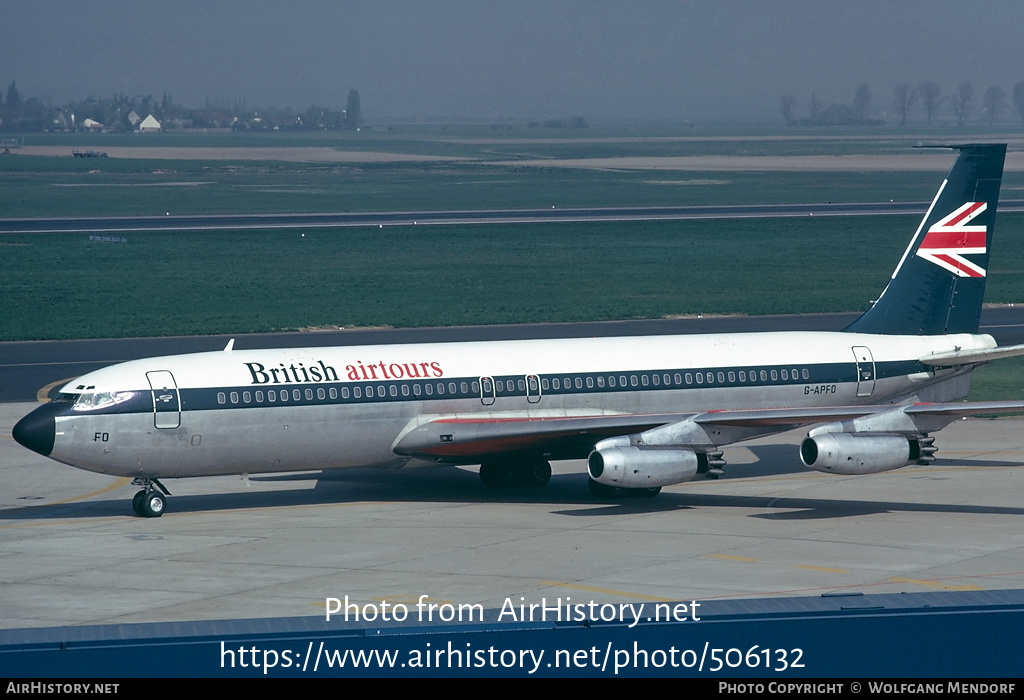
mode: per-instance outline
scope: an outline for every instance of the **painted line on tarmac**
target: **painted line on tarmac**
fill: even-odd
[[[108,493],[119,489],[129,484],[132,480],[127,477],[119,477],[113,483],[102,489],[92,492],[71,497],[48,503],[35,506],[27,506],[4,510],[0,510],[0,517],[27,512],[42,508],[59,505],[65,505],[71,503],[80,501]],[[38,526],[42,523],[24,523],[16,525],[6,525],[0,526],[0,529],[10,529],[16,527]]]
[[[49,393],[52,389],[59,385],[65,384],[73,380],[78,377],[70,377],[52,382],[39,389],[36,394],[36,398],[39,403],[46,403],[50,402]]]
[[[675,599],[616,590],[557,581],[540,581],[539,583],[543,585],[604,594],[620,596],[637,599],[659,602],[673,602]]]

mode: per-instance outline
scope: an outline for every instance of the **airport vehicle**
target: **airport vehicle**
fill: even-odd
[[[804,465],[834,474],[866,474],[934,461],[933,432],[966,414],[1024,410],[1024,402],[962,403],[974,366],[1024,353],[1024,345],[1001,348],[978,330],[1006,145],[958,145],[959,155],[877,303],[842,332],[780,332],[707,335],[478,342],[236,351],[232,342],[221,351],[131,361],[89,373],[64,386],[54,401],[38,408],[14,426],[14,439],[36,452],[86,470],[134,478],[140,488],[132,503],[137,515],[160,516],[166,507],[164,478],[372,466],[390,468],[432,464],[479,464],[482,481],[489,485],[543,485],[551,478],[550,460],[587,457],[590,489],[598,496],[655,495],[661,487],[723,473],[722,445],[815,423],[798,449]]]

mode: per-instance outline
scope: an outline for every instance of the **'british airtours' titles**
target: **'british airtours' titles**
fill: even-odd
[[[315,365],[305,366],[302,362],[286,365],[280,362],[277,367],[269,368],[258,362],[248,362],[244,363],[250,373],[253,385],[271,384],[339,382],[339,375],[335,368],[319,360]],[[353,381],[438,378],[445,376],[439,362],[401,363],[389,363],[381,362],[364,364],[361,360],[344,367],[346,379]]]

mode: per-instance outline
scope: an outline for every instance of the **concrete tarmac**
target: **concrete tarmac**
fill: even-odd
[[[726,476],[717,481],[698,481],[667,488],[657,498],[599,502],[588,493],[583,462],[555,462],[552,483],[541,489],[485,490],[472,467],[387,472],[365,469],[251,477],[248,486],[239,476],[169,481],[168,513],[155,520],[133,516],[129,481],[81,471],[36,455],[11,440],[11,427],[33,404],[0,404],[0,628],[289,616],[322,615],[327,596],[364,603],[414,603],[425,594],[431,602],[478,603],[498,609],[506,602],[642,602],[885,592],[1024,588],[1024,419],[960,421],[937,433],[938,462],[870,476],[838,478],[802,468],[797,453],[801,431],[726,447]]]

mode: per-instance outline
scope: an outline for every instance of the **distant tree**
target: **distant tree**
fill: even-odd
[[[897,112],[900,116],[899,126],[905,126],[909,113],[919,96],[917,89],[908,82],[904,82],[894,88],[894,106]]]
[[[1006,104],[1006,94],[1004,90],[998,86],[991,86],[986,92],[983,99],[984,107],[988,117],[989,126],[992,126],[998,114]]]
[[[578,129],[584,129],[589,128],[589,124],[585,117],[581,116],[574,116],[569,119],[569,128]]]
[[[862,122],[866,120],[867,108],[871,98],[871,92],[866,83],[861,83],[856,88],[853,105],[853,114],[855,119]]]
[[[358,90],[350,89],[349,91],[346,105],[345,118],[346,127],[350,129],[357,129],[361,123],[361,109],[360,98]]]
[[[812,123],[818,123],[820,119],[823,106],[821,101],[817,97],[816,92],[813,91],[809,102],[809,121]]]
[[[15,81],[12,81],[7,88],[6,98],[4,105],[10,110],[17,110],[21,103],[21,98]]]
[[[1014,107],[1021,119],[1022,124],[1024,124],[1024,80],[1016,83],[1013,90],[1012,99]]]
[[[928,125],[931,125],[933,117],[938,110],[944,98],[941,95],[942,89],[935,81],[925,81],[918,86],[917,90],[922,100],[926,112]]]
[[[797,119],[794,113],[796,102],[796,97],[791,94],[786,94],[781,98],[780,109],[788,127],[797,124]]]
[[[954,113],[957,117],[959,126],[963,126],[968,118],[970,112],[970,108],[974,98],[974,89],[973,84],[966,82],[959,85],[956,92],[951,98],[951,106]]]

